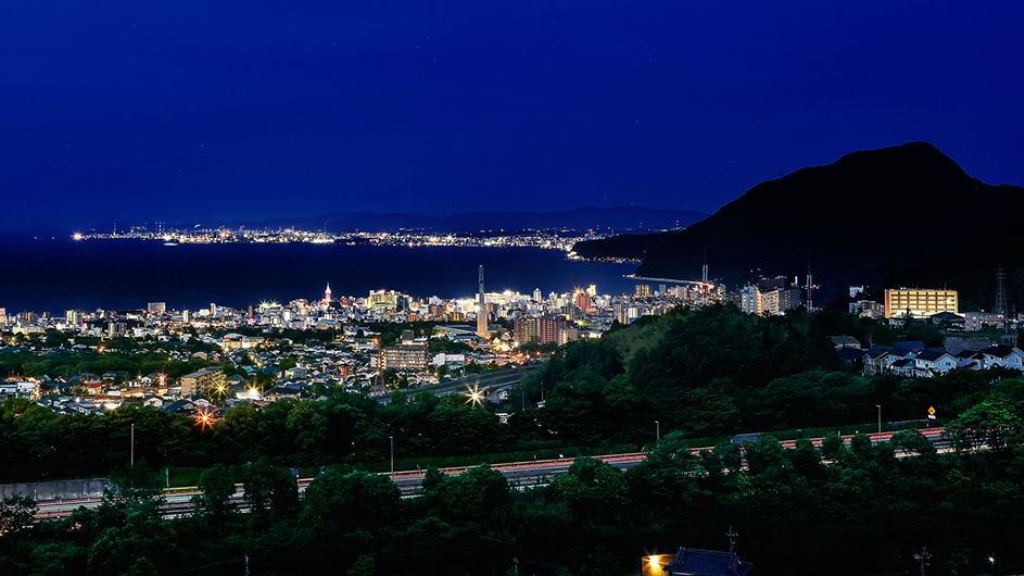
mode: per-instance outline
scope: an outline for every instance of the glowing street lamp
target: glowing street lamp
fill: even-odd
[[[663,554],[654,554],[652,555],[644,556],[642,560],[642,576],[667,576],[666,566],[670,556]]]
[[[199,409],[194,417],[197,425],[200,429],[200,430],[205,432],[213,427],[216,421],[216,416],[212,411],[205,409]]]
[[[214,391],[219,396],[223,399],[226,395],[228,389],[225,383],[220,383],[215,386]]]
[[[479,389],[478,385],[474,384],[472,387],[468,387],[466,392],[467,398],[466,403],[476,406],[481,406],[485,397],[483,391]]]

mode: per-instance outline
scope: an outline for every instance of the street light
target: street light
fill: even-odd
[[[882,416],[881,411],[882,407],[881,404],[876,404],[877,413],[878,429],[878,433],[881,434],[882,430]]]
[[[666,555],[652,554],[642,558],[641,565],[641,572],[643,576],[666,576],[666,564],[669,559]]]
[[[390,471],[392,478],[394,474],[394,439],[393,435],[389,436],[390,456]]]
[[[660,421],[656,420],[654,422],[656,426],[656,441],[660,443]]]

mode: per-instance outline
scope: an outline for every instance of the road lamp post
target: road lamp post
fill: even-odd
[[[394,474],[394,439],[393,435],[389,436],[390,458],[390,472],[393,477]]]
[[[656,441],[660,443],[660,421],[656,420],[654,422],[656,426]]]
[[[135,426],[133,422],[130,427],[130,441],[131,445],[130,450],[130,467],[134,468],[135,436]]]
[[[877,414],[877,430],[880,435],[882,431],[882,415],[881,411],[882,407],[881,404],[876,404]]]

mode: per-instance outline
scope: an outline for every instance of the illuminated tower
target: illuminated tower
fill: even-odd
[[[478,271],[478,280],[479,284],[478,289],[477,324],[477,335],[488,340],[490,336],[488,328],[488,313],[484,289],[484,266],[480,265]]]
[[[327,283],[326,288],[324,293],[323,302],[325,304],[329,304],[332,299],[332,294],[331,289],[329,283]]]

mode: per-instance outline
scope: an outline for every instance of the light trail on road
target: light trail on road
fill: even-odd
[[[577,457],[557,458],[503,463],[487,465],[490,469],[500,472],[515,488],[526,488],[546,485],[552,477],[568,472]],[[101,497],[63,500],[59,499],[38,501],[37,520],[56,519],[68,516],[79,507],[96,508],[103,502]],[[191,514],[194,510],[193,498],[202,494],[197,486],[164,489],[162,494],[165,500],[162,510],[164,516],[173,517]],[[427,470],[417,469],[380,474],[391,478],[402,494],[403,498],[415,497],[421,489]],[[631,452],[588,457],[604,462],[617,469],[624,470],[640,464],[648,457],[649,452]],[[936,427],[915,430],[930,441],[940,453],[951,451],[950,443],[944,436],[944,428]],[[248,511],[243,486],[237,483],[236,490],[230,501],[242,511]],[[896,432],[881,432],[867,435],[873,445],[891,441]],[[459,475],[479,465],[440,468],[439,472],[448,475]],[[315,477],[304,477],[296,480],[300,498]],[[714,450],[714,446],[688,448],[692,455]],[[794,449],[800,440],[787,440],[779,442],[785,449]],[[806,439],[815,447],[821,447],[825,440],[824,436]],[[848,445],[856,435],[842,435],[842,441]]]

